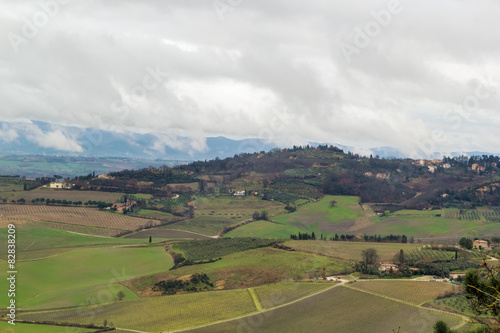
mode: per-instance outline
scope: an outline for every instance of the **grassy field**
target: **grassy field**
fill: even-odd
[[[220,320],[229,319],[239,316],[256,312],[256,308],[248,290],[243,289],[236,290],[207,292],[158,297],[147,299],[117,302],[89,309],[69,310],[40,313],[25,314],[21,317],[29,320],[43,318],[65,322],[75,322],[84,324],[91,320],[97,323],[101,323],[106,319],[117,327],[155,332],[194,327]],[[301,283],[287,282],[252,288],[265,308],[274,307],[323,290],[332,286],[332,284],[312,283]]]
[[[385,243],[353,242],[327,241],[287,241],[286,245],[299,250],[316,253],[352,260],[362,260],[361,253],[363,249],[372,248],[376,249],[381,261],[391,261],[396,253],[397,255],[402,248],[407,253],[422,247],[422,245],[415,244]]]
[[[236,238],[232,239],[226,238],[227,239],[222,238],[220,239],[215,239],[185,242],[176,243],[171,246],[172,250],[182,253],[183,257],[189,260],[196,261],[210,259],[215,259],[235,253],[252,249],[264,247],[268,247],[276,243],[276,240],[253,238]]]
[[[291,234],[296,234],[299,232],[304,232],[301,229],[291,226],[264,221],[255,221],[237,228],[223,235],[223,237],[251,237],[270,238],[285,239],[289,239]]]
[[[65,327],[60,326],[44,325],[36,325],[30,324],[16,323],[15,326],[11,325],[6,322],[0,321],[0,333],[67,333],[94,332],[95,330],[87,328]]]
[[[126,286],[141,296],[151,294],[151,286],[158,281],[183,277],[196,273],[206,273],[219,289],[245,288],[294,279],[298,280],[321,276],[323,274],[329,276],[337,274],[342,271],[351,269],[352,263],[344,260],[303,253],[293,252],[270,248],[260,248],[236,253],[224,257],[220,260],[211,263],[180,267],[180,268],[127,281]]]
[[[158,297],[137,300],[117,302],[97,307],[92,307],[87,310],[81,309],[73,309],[62,311],[27,314],[20,315],[21,319],[33,320],[34,319],[53,320],[61,322],[75,322],[84,324],[89,322],[102,323],[107,320],[117,327],[150,332],[162,332],[179,329],[193,327],[219,320],[228,319],[255,312],[255,306],[247,290],[241,289],[228,291],[208,292]]]
[[[138,212],[132,214],[138,217],[152,219],[156,219],[167,222],[174,221],[181,219],[181,218],[169,213],[154,210],[142,209]]]
[[[453,326],[461,321],[460,317],[449,314],[414,307],[365,293],[341,287],[336,287],[320,294],[277,309],[237,320],[209,326],[188,331],[192,333],[205,332],[221,333],[226,332],[314,332],[372,332],[388,333],[401,327],[401,332],[431,332],[433,324],[438,320],[442,320]]]
[[[440,296],[451,293],[458,292],[461,290],[461,286],[438,282],[416,281],[407,280],[405,281],[380,281],[360,281],[352,285],[353,287],[378,294],[379,294],[394,298],[414,304],[419,304],[433,300]]]
[[[255,211],[259,211],[266,210],[270,216],[285,213],[286,211],[283,204],[276,202],[263,200],[257,197],[249,196],[242,197],[224,196],[219,196],[217,197],[197,197],[194,203],[195,205],[195,214],[201,216],[208,216],[235,217],[243,219],[250,218]]]
[[[82,248],[63,253],[59,255],[40,260],[17,262],[17,268],[19,272],[17,284],[23,287],[18,290],[16,300],[17,304],[24,309],[45,308],[55,308],[107,302],[112,301],[119,290],[124,290],[127,299],[138,298],[126,288],[118,284],[118,282],[135,277],[167,270],[174,264],[161,246],[129,247],[118,246],[120,247],[92,248]],[[1,279],[0,285],[3,289],[7,288],[6,279]],[[7,271],[7,266],[4,261],[0,266],[3,272]],[[5,304],[7,295],[0,295],[0,301]]]
[[[276,222],[299,228],[310,232],[314,231],[317,233],[331,234],[338,233],[354,233],[355,231],[363,229],[375,222],[375,214],[370,210],[364,210],[359,204],[359,198],[355,197],[341,196],[326,196],[317,202],[307,204],[298,208],[295,213],[281,215],[273,218]],[[332,199],[337,202],[334,207],[330,206]]]
[[[197,234],[181,230],[177,230],[158,228],[152,228],[150,229],[143,230],[125,236],[122,238],[129,239],[149,239],[150,235],[154,240],[163,239],[175,239],[179,238],[184,239],[209,239],[209,237],[207,236]]]
[[[15,205],[7,204],[5,205],[0,205],[0,225],[5,226],[14,220],[21,221],[44,221],[64,223],[87,226],[88,227],[102,227],[111,229],[132,230],[145,226],[149,221],[146,219],[131,217],[121,214],[117,214],[101,211],[93,208],[49,206],[41,205]],[[155,225],[158,221],[152,221]]]
[[[96,245],[102,245],[100,244],[111,245],[126,244],[145,243],[142,241],[131,239],[115,238],[99,237],[88,235],[84,235],[72,233],[66,231],[43,228],[19,227],[16,230],[16,252],[40,250],[46,249],[72,247]],[[7,228],[0,228],[0,254],[5,254],[7,250]]]
[[[211,236],[216,235],[221,231],[227,227],[238,223],[248,218],[240,216],[233,216],[229,217],[225,216],[202,216],[198,215],[191,219],[181,221],[176,223],[172,226],[165,226],[168,227],[195,232]]]
[[[86,202],[90,200],[93,201],[101,201],[109,203],[113,203],[119,200],[125,193],[94,191],[65,190],[57,189],[52,189],[44,187],[40,187],[33,190],[17,192],[10,196],[5,198],[9,200],[15,200],[23,198],[29,203],[33,199],[40,198],[73,201],[79,201]]]

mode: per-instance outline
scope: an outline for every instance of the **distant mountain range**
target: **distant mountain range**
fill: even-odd
[[[67,155],[85,157],[125,157],[130,158],[176,160],[180,162],[230,157],[236,154],[268,151],[274,148],[284,148],[260,139],[251,139],[235,140],[220,136],[197,139],[159,134],[141,134],[129,132],[121,133],[104,130],[87,129],[49,124],[49,123],[34,121],[30,123],[18,123],[0,122],[0,154],[5,155]],[[406,157],[401,151],[393,147],[376,147],[369,149],[364,149],[362,155],[374,154],[384,158],[402,158]],[[338,144],[332,144],[347,151],[358,152],[355,147]],[[442,158],[442,153],[435,153],[427,158]],[[475,152],[467,152],[468,155],[482,155],[491,153]],[[321,143],[311,142],[310,145],[315,146]],[[452,156],[460,155],[464,153],[451,153]]]

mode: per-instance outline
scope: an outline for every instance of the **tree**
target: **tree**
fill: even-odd
[[[331,200],[329,204],[330,204],[331,207],[334,207],[337,203],[337,201],[333,200]]]
[[[119,292],[118,290],[117,297],[119,301],[120,301],[124,299],[125,298],[125,294],[121,289]]]
[[[404,252],[401,248],[399,255],[399,262],[401,265],[404,264],[405,259],[404,254]]]
[[[268,220],[268,214],[266,210],[262,210],[261,215],[261,219],[264,220]]]
[[[259,212],[255,211],[252,215],[253,220],[258,220],[260,219],[260,215]]]
[[[473,241],[471,239],[463,237],[463,238],[460,239],[459,244],[462,247],[466,249],[472,249],[473,245]]]
[[[376,249],[372,248],[370,248],[362,250],[362,257],[364,262],[369,265],[375,265],[379,258],[379,256]]]
[[[434,328],[433,332],[436,333],[453,333],[453,332],[444,321],[440,320],[436,322],[433,328]]]
[[[149,236],[149,243],[153,242],[152,241],[152,236]]]

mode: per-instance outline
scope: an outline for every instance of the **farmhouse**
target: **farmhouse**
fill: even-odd
[[[428,166],[428,170],[430,173],[434,173],[437,169],[438,168],[434,165],[430,165]]]
[[[245,196],[245,191],[243,190],[239,191],[236,191],[234,192],[234,196]]]
[[[473,248],[478,249],[489,249],[489,246],[487,241],[483,240],[474,240],[473,243]]]
[[[386,271],[391,271],[392,268],[392,271],[398,271],[398,266],[394,264],[384,264],[382,263],[379,267],[379,271],[388,272]]]
[[[64,181],[54,181],[49,184],[49,188],[62,189],[71,189],[72,186],[73,185]]]

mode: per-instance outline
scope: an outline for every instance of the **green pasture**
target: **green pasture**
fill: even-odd
[[[67,327],[62,326],[42,325],[28,324],[16,322],[15,326],[7,323],[8,322],[0,321],[0,333],[74,333],[93,332],[96,330],[94,329],[85,328]]]
[[[67,231],[35,227],[25,227],[21,226],[16,228],[16,252],[40,250],[41,249],[59,248],[105,244],[111,245],[115,244],[125,244],[144,243],[143,241],[131,239],[104,237],[72,233]],[[0,228],[0,254],[4,254],[7,253],[7,240],[8,228]]]
[[[84,248],[71,251],[52,257],[39,260],[18,262],[16,266],[18,291],[16,299],[20,307],[24,309],[69,307],[85,304],[106,303],[114,300],[113,298],[121,289],[126,293],[126,299],[132,299],[138,297],[116,283],[135,277],[167,270],[174,264],[161,246],[127,247],[119,246],[116,247],[92,248]],[[7,280],[3,277],[0,282],[0,289],[7,290]],[[1,262],[0,267],[2,272],[7,272],[7,263]],[[0,295],[0,301],[5,304],[7,300],[7,293]]]
[[[316,202],[311,203],[298,207],[296,212],[282,215],[273,218],[274,221],[301,229],[304,231],[328,234],[339,232],[349,233],[353,229],[357,229],[360,222],[362,228],[367,224],[372,224],[376,219],[371,210],[364,210],[358,203],[359,197],[339,196],[332,196],[328,195]],[[332,200],[338,202],[333,206],[329,205]],[[362,221],[356,221],[362,218]]]
[[[305,231],[295,227],[284,224],[280,224],[274,223],[267,221],[255,221],[248,224],[239,227],[223,235],[223,237],[249,237],[270,238],[285,239],[289,239],[291,234],[296,234],[299,232],[303,232]]]

